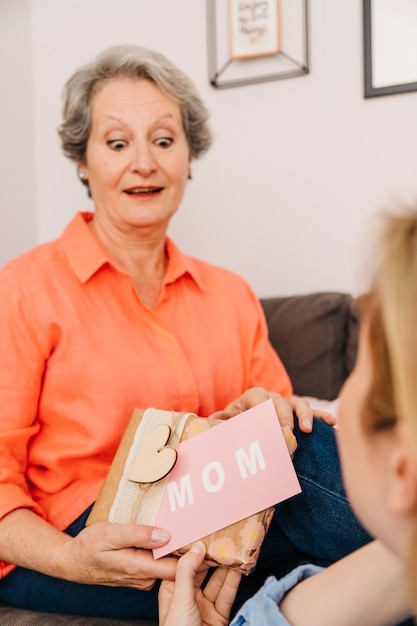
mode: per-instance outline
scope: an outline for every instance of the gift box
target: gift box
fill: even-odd
[[[175,463],[179,444],[204,431],[225,422],[218,420],[200,417],[191,413],[178,413],[150,408],[134,410],[104,483],[87,521],[87,525],[102,521],[117,523],[135,523],[156,526],[157,515],[171,470]],[[207,559],[214,565],[221,565],[248,574],[256,564],[260,548],[271,521],[274,511],[274,507],[270,507],[201,538],[206,546]],[[191,545],[185,545],[172,553],[177,557],[189,550]]]

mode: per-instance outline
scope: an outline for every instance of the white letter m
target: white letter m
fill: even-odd
[[[192,504],[194,501],[190,477],[191,476],[187,475],[181,478],[180,485],[179,489],[176,482],[169,482],[167,485],[167,489],[169,500],[171,512],[176,512],[176,502],[178,502],[179,507],[183,509],[186,504],[187,499],[189,504]]]
[[[239,469],[242,479],[246,479],[248,477],[247,468],[252,476],[257,473],[257,464],[261,470],[264,470],[266,466],[259,442],[260,441],[254,441],[249,446],[249,457],[246,453],[245,449],[242,448],[235,451],[235,454]]]

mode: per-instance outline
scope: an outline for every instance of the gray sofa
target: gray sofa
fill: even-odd
[[[281,357],[291,377],[295,394],[330,400],[335,399],[345,379],[352,369],[356,355],[358,328],[357,305],[351,295],[337,292],[323,292],[303,295],[269,298],[262,301],[268,324],[271,342]],[[17,609],[0,604],[0,626],[53,626],[70,624],[81,626],[102,626],[135,624],[145,626],[150,626],[156,622],[137,620],[121,620],[48,614]]]

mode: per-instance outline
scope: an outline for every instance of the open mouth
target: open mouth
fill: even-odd
[[[133,188],[127,189],[125,191],[126,194],[134,196],[147,196],[156,194],[161,192],[164,189],[161,187],[137,187]]]

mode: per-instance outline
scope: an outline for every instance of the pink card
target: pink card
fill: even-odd
[[[155,559],[164,556],[186,545],[302,492],[271,399],[244,412],[179,444],[177,448],[178,458],[167,483],[155,525],[169,531],[172,537],[167,544],[153,551]]]

